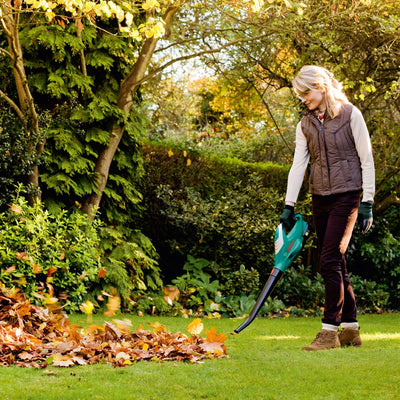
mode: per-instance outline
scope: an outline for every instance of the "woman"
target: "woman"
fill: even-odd
[[[375,177],[374,164],[369,134],[361,112],[347,100],[341,85],[328,70],[317,66],[304,66],[291,84],[306,108],[296,130],[296,144],[293,164],[289,172],[284,211],[281,216],[281,221],[286,228],[290,229],[293,223],[295,204],[310,160],[309,190],[312,195],[312,212],[320,250],[320,270],[325,286],[325,305],[321,331],[312,343],[302,350],[321,350],[350,345],[361,346],[355,298],[346,267],[345,255],[358,214],[362,227],[362,233],[366,233],[373,223],[372,206],[375,190]]]

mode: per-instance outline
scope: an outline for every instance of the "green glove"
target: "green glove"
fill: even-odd
[[[285,229],[285,230],[290,231],[293,227],[295,223],[294,212],[294,207],[289,205],[285,205],[285,207],[281,215],[280,220]]]
[[[361,233],[364,234],[368,232],[371,227],[373,222],[372,203],[366,202],[361,202],[358,212],[358,222],[361,226]]]

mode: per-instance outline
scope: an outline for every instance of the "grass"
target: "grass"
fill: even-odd
[[[1,367],[0,400],[63,399],[85,400],[105,399],[109,400],[142,399],[197,399],[233,400],[238,399],[282,400],[323,399],[400,399],[400,314],[360,315],[360,321],[363,344],[360,348],[347,348],[318,352],[303,352],[301,347],[310,343],[320,328],[320,318],[258,319],[238,335],[228,335],[243,321],[227,319],[203,321],[206,328],[216,327],[218,333],[226,333],[229,358],[207,361],[201,364],[163,362],[140,362],[125,368],[114,368],[108,365],[98,365],[64,368],[51,367],[53,375],[46,374],[41,370],[12,367]],[[186,327],[190,321],[182,318],[129,317],[136,328],[140,323],[146,329],[146,323],[160,321],[168,330],[186,332]],[[71,316],[71,322],[82,323],[82,316]],[[93,323],[102,323],[101,316],[95,316]]]

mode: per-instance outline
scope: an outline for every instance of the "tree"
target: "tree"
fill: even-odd
[[[79,49],[81,74],[84,82],[87,75],[87,67],[84,49],[82,45],[82,32],[84,25],[82,17],[98,23],[98,28],[101,28],[101,21],[112,19],[118,21],[118,31],[126,34],[126,39],[131,42],[142,34],[145,38],[137,62],[121,85],[116,106],[120,109],[120,118],[111,129],[109,145],[99,154],[94,173],[96,181],[95,193],[88,197],[82,208],[87,212],[91,212],[92,205],[98,206],[101,195],[104,189],[111,161],[120,141],[123,130],[123,115],[130,111],[137,88],[136,81],[141,79],[150,61],[156,43],[164,31],[164,23],[167,27],[173,15],[183,2],[176,2],[175,5],[165,4],[162,11],[159,2],[149,0],[141,5],[142,12],[137,12],[136,22],[141,23],[141,13],[149,14],[141,25],[133,24],[133,18],[134,7],[124,4],[125,10],[118,6],[114,2],[97,4],[91,2],[79,3],[70,2],[64,6],[63,2],[38,2],[32,1],[13,3],[1,1],[1,22],[4,34],[8,42],[8,49],[3,49],[3,53],[8,55],[14,76],[15,87],[18,95],[18,104],[2,90],[0,96],[8,102],[17,114],[24,127],[25,135],[29,136],[33,133],[38,139],[36,147],[36,152],[39,157],[43,153],[44,139],[40,136],[37,109],[37,105],[33,97],[28,76],[26,72],[23,47],[20,35],[24,28],[22,21],[36,27],[47,27],[40,10],[44,7],[46,19],[64,28],[72,21],[75,23],[75,32],[77,40],[81,42],[81,48],[76,43],[70,47],[74,51]],[[34,165],[29,180],[38,190],[39,186],[39,175],[38,166]],[[165,12],[163,20],[154,17],[155,9]],[[31,15],[26,15],[30,11],[37,11]],[[84,9],[78,9],[80,3]],[[121,27],[122,20],[126,25]]]
[[[157,90],[144,92],[144,101],[149,104],[148,108],[151,119],[150,137],[183,143],[190,148],[201,148],[213,152],[218,151],[251,162],[287,162],[291,155],[290,137],[295,125],[295,107],[290,105],[292,98],[289,90],[271,93],[270,91],[262,94],[254,90],[253,83],[245,79],[234,71],[208,77],[200,77],[189,70],[187,75],[180,80],[165,77],[157,83]],[[273,111],[272,117],[266,111],[266,106]],[[263,101],[259,100],[262,95]],[[154,89],[153,80],[151,84]]]
[[[159,37],[153,35],[146,39],[139,53],[139,56],[133,68],[122,82],[120,88],[117,102],[117,106],[126,113],[129,113],[135,103],[134,98],[140,84],[143,79],[152,59]],[[91,214],[93,209],[97,208],[100,205],[100,201],[107,182],[110,167],[112,160],[122,138],[124,128],[124,124],[113,124],[110,133],[110,140],[108,144],[100,153],[94,169],[97,182],[96,187],[96,191],[89,196],[84,202],[82,208],[84,212]],[[163,18],[165,28],[169,29],[172,22],[172,19],[184,1],[178,1],[166,8]]]

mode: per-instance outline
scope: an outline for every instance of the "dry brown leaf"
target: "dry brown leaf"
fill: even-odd
[[[217,334],[216,332],[216,328],[214,327],[213,326],[210,330],[206,329],[206,337],[208,342],[219,342],[224,343],[226,339],[226,335],[222,333],[221,334]]]
[[[38,274],[42,271],[42,269],[40,265],[36,264],[35,263],[32,267],[33,273]]]
[[[53,375],[57,374],[53,371],[48,369],[44,370],[43,369],[43,374]]]
[[[163,291],[166,296],[170,300],[167,300],[164,296],[164,298],[168,303],[172,305],[172,302],[178,299],[180,295],[180,292],[178,288],[174,286],[167,286],[163,288]]]
[[[20,206],[13,204],[10,208],[12,212],[19,214],[22,214],[22,208]]]
[[[223,343],[217,342],[203,342],[205,343],[201,343],[200,346],[202,349],[208,353],[215,354],[223,355],[225,352]]]
[[[103,267],[101,267],[99,273],[98,272],[98,277],[99,279],[105,276],[107,272]]]
[[[148,325],[152,327],[151,333],[157,333],[155,334],[163,332],[167,332],[165,326],[158,322],[154,322],[156,323],[148,323]]]
[[[108,297],[107,308],[108,309],[105,313],[104,311],[104,315],[110,317],[115,315],[116,311],[118,311],[120,308],[120,298],[119,296],[115,294]]]
[[[74,365],[75,364],[73,360],[71,359],[68,359],[64,360],[55,360],[52,365],[54,366],[61,367],[69,367]]]
[[[57,268],[55,267],[50,267],[48,271],[47,272],[46,276],[49,277],[50,277],[56,272]]]
[[[200,334],[203,330],[204,326],[200,318],[196,318],[186,327],[188,328],[186,328],[189,333],[193,335],[200,335]]]

